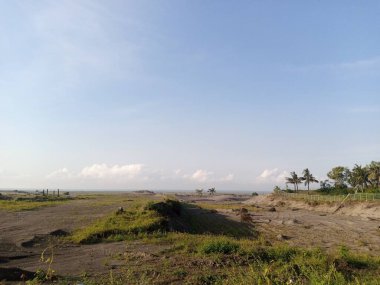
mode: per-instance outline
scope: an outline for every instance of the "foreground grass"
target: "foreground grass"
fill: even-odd
[[[146,258],[136,252],[132,252],[118,256],[126,264],[118,270],[110,270],[108,274],[96,279],[88,277],[80,279],[86,285],[109,284],[221,284],[279,284],[332,284],[379,284],[380,269],[380,259],[351,253],[346,248],[342,248],[334,254],[327,254],[318,249],[304,249],[292,247],[283,244],[271,245],[262,238],[257,240],[245,239],[236,239],[231,237],[207,235],[198,235],[183,233],[168,233],[164,235],[145,236],[143,244],[171,245],[153,257]]]

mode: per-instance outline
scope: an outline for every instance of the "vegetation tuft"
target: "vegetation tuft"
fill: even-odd
[[[217,240],[213,241],[209,241],[201,245],[200,250],[202,253],[209,254],[213,253],[224,254],[229,254],[237,252],[240,247],[238,243],[232,242],[228,240]]]

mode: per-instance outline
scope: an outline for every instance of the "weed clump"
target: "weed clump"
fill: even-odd
[[[200,252],[204,253],[205,254],[210,254],[214,253],[219,254],[229,254],[234,253],[238,251],[240,247],[239,244],[226,240],[216,240],[214,241],[209,241],[201,245]]]

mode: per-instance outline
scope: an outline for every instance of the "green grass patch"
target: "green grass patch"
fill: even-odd
[[[61,199],[54,199],[56,200],[49,199],[36,201],[34,200],[0,200],[0,210],[9,211],[21,211],[34,210],[43,207],[54,206],[62,204],[69,201],[71,199],[63,198]]]
[[[236,242],[232,242],[228,240],[222,240],[218,239],[220,240],[210,241],[203,243],[200,247],[200,252],[207,254],[215,253],[220,254],[229,254],[237,252],[240,247]]]
[[[131,205],[129,209],[123,213],[115,213],[98,220],[90,226],[75,231],[70,238],[74,243],[94,243],[104,241],[117,241],[126,240],[138,236],[143,236],[146,234],[161,233],[168,230],[168,220],[167,216],[178,211],[178,207],[181,207],[174,201],[169,200],[165,202],[151,202],[143,206],[138,207],[138,204]]]
[[[131,235],[137,235],[143,233],[150,233],[156,231],[162,231],[166,229],[166,220],[159,214],[153,211],[143,211],[141,212],[128,212],[121,214],[113,214],[97,221],[93,224],[85,228],[75,231],[71,237],[71,240],[77,243],[94,243],[102,241],[118,241],[127,239]]]

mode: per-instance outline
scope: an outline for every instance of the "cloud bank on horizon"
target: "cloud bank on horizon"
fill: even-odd
[[[212,187],[219,189],[260,191],[272,189],[274,185],[284,186],[284,177],[291,171],[301,172],[308,167],[316,177],[323,178],[333,166],[361,164],[380,159],[380,132],[376,132],[380,119],[380,39],[378,35],[380,4],[376,1],[335,1],[331,3],[289,3],[249,2],[237,4],[230,1],[118,1],[82,0],[42,1],[1,1],[0,10],[0,188],[41,188],[46,187],[126,189],[146,188],[155,189],[189,189]]]
[[[233,183],[234,178],[234,174],[230,173],[222,176],[218,176],[213,172],[201,169],[198,169],[190,173],[184,173],[180,170],[168,171],[151,169],[145,165],[141,164],[109,165],[103,163],[101,164],[94,164],[83,168],[77,172],[71,171],[65,167],[54,171],[47,175],[46,179],[53,182],[59,181],[58,185],[63,185],[63,187],[74,187],[83,183],[90,185],[90,188],[107,187],[113,187],[119,189],[134,189],[136,185],[144,185],[144,183],[156,183],[159,181],[176,183],[179,190],[189,190],[189,188],[183,188],[183,185],[190,185],[194,187],[199,187],[204,188],[227,183]]]

